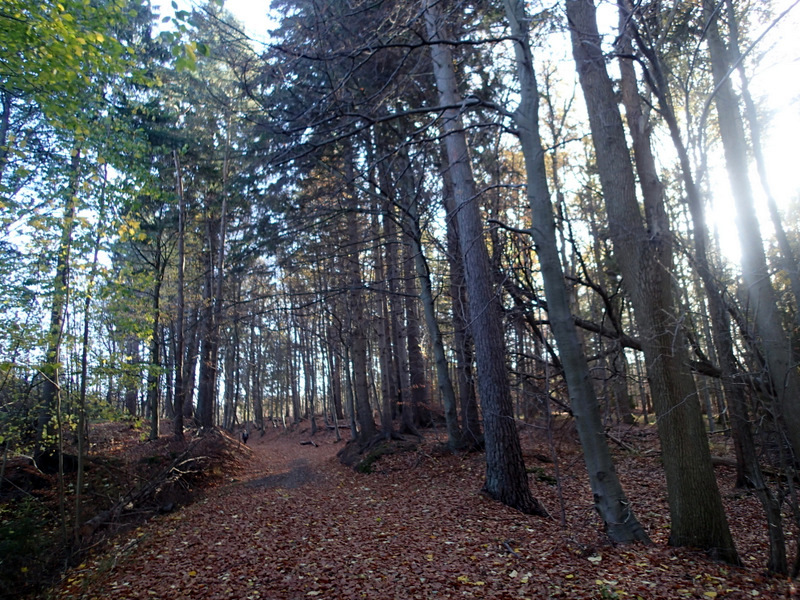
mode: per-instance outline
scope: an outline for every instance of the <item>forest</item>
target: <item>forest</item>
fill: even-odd
[[[532,523],[565,517],[571,501],[590,507],[604,545],[690,549],[732,569],[746,566],[789,581],[800,575],[798,468],[800,453],[800,283],[797,185],[787,147],[775,151],[785,112],[797,112],[797,0],[276,0],[250,9],[268,17],[269,31],[254,31],[245,14],[231,12],[222,0],[164,4],[140,0],[1,0],[0,9],[0,567],[0,596],[17,597],[54,570],[81,562],[109,525],[149,503],[166,513],[189,498],[160,496],[168,483],[200,488],[229,469],[271,468],[268,442],[313,452],[367,473],[383,461],[398,468],[405,451],[429,466],[479,464],[479,479],[442,474],[454,486],[471,486],[503,513]],[[752,498],[750,519],[764,549],[756,564],[738,550],[729,499]],[[638,512],[646,494],[621,466],[636,458],[645,439],[648,474],[663,480],[663,509]],[[111,456],[123,437],[136,470],[112,485],[99,474],[124,471]],[[570,476],[581,480],[581,492],[565,501],[560,485]],[[593,597],[637,597],[602,584]],[[558,484],[557,500],[537,487],[548,476]],[[465,589],[476,582],[462,573],[455,581]],[[787,97],[783,114],[772,101]],[[504,540],[513,560],[521,553]]]

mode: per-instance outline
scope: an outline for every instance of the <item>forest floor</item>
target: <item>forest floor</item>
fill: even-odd
[[[554,517],[550,519],[523,515],[479,494],[485,469],[483,454],[454,455],[439,451],[435,434],[429,433],[415,451],[382,456],[367,475],[341,465],[336,455],[345,442],[335,442],[333,432],[322,429],[313,439],[317,446],[300,444],[310,439],[307,425],[296,430],[268,429],[262,437],[256,431],[242,450],[242,467],[205,491],[199,501],[126,532],[66,574],[60,586],[50,590],[46,598],[73,599],[298,599],[563,598],[795,598],[795,584],[766,574],[766,534],[760,506],[752,495],[733,488],[734,472],[729,466],[716,469],[737,547],[745,566],[739,569],[709,560],[703,553],[668,547],[669,526],[664,483],[654,430],[640,426],[614,432],[630,449],[615,448],[617,466],[626,492],[655,545],[612,546],[606,539],[594,510],[579,449],[568,425],[556,437],[565,526],[560,523],[562,511],[554,466],[543,434],[530,427],[521,432],[533,492]],[[723,440],[714,454],[727,448]]]

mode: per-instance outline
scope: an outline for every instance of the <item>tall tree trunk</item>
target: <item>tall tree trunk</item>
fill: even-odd
[[[201,310],[202,320],[201,326],[202,332],[200,343],[200,357],[196,419],[200,428],[213,428],[216,399],[216,390],[218,366],[219,340],[219,333],[214,304],[221,299],[215,298],[214,271],[214,250],[216,246],[210,239],[215,236],[209,223],[209,247],[206,267],[204,291],[204,305]]]
[[[447,254],[450,271],[450,291],[456,360],[456,370],[463,442],[477,448],[482,447],[483,443],[473,370],[473,343],[468,324],[468,303],[462,258],[460,250],[453,186],[450,176],[443,176],[443,196],[447,225]],[[446,172],[444,168],[439,168],[442,173]],[[446,150],[443,159],[446,163]]]
[[[704,14],[708,24],[706,32],[716,93],[715,100],[719,126],[731,188],[737,212],[736,219],[741,250],[742,274],[747,294],[750,313],[755,324],[756,334],[764,355],[773,389],[778,400],[786,435],[791,445],[796,461],[800,454],[800,374],[793,359],[790,339],[782,326],[775,293],[771,281],[748,173],[747,143],[736,97],[728,75],[730,64],[725,46],[719,32],[715,3],[703,0]]]
[[[388,304],[388,290],[384,257],[385,248],[383,244],[375,243],[373,251],[376,285],[379,293],[376,299],[378,313],[380,317],[374,325],[376,330],[379,351],[381,394],[379,402],[381,406],[381,428],[385,439],[391,439],[393,430],[393,399],[396,394],[395,372],[393,368],[394,362],[392,354],[391,333]],[[381,238],[381,229],[379,219],[379,206],[373,206],[374,214],[372,218],[372,236],[376,241]]]
[[[231,432],[235,422],[235,357],[236,352],[235,345],[229,341],[225,346],[223,352],[224,379],[225,383],[223,399],[223,414],[222,427]]]
[[[433,351],[435,372],[438,386],[442,401],[449,446],[456,449],[462,445],[461,433],[458,422],[458,410],[455,392],[450,375],[449,365],[446,356],[441,332],[437,318],[429,267],[422,245],[422,232],[420,224],[419,198],[421,191],[414,183],[414,173],[406,148],[401,148],[399,162],[400,175],[397,187],[390,181],[384,182],[388,189],[399,187],[399,209],[403,217],[402,224],[408,243],[408,251],[413,258],[415,271],[419,284],[419,296],[422,304],[426,327]]]
[[[356,420],[356,416],[354,384],[351,369],[352,365],[350,347],[345,345],[345,360],[344,360],[346,371],[347,410],[352,440],[357,440],[359,436]]]
[[[181,403],[183,407],[184,424],[187,418],[192,418],[195,413],[194,402],[193,404],[200,344],[201,314],[200,309],[195,306],[191,320],[190,336],[186,344],[186,349],[184,363],[184,375],[183,379],[184,397]]]
[[[37,458],[53,450],[53,440],[48,440],[49,428],[61,391],[60,379],[61,367],[61,346],[70,285],[72,243],[77,207],[77,194],[80,175],[80,165],[81,153],[80,149],[74,149],[72,155],[69,168],[69,181],[64,193],[64,209],[62,220],[61,236],[57,252],[56,266],[50,310],[50,321],[46,343],[45,360],[41,368],[43,379],[40,397],[40,404],[36,426],[36,440],[33,457]]]
[[[130,334],[125,341],[125,350],[129,366],[125,376],[125,408],[128,415],[135,417],[139,414],[138,405],[139,383],[140,376],[139,372],[140,358],[139,339]]]
[[[699,547],[732,564],[739,562],[727,522],[713,470],[699,403],[691,374],[687,368],[688,356],[672,296],[671,272],[672,258],[672,238],[663,204],[645,204],[646,228],[643,222],[636,194],[635,181],[613,86],[606,70],[600,35],[597,29],[596,12],[593,0],[567,0],[566,5],[572,40],[572,48],[589,117],[595,152],[615,254],[633,305],[647,364],[647,371],[658,419],[672,523],[670,541],[671,545]]]
[[[422,351],[421,342],[421,332],[418,309],[418,292],[416,284],[416,274],[414,268],[414,259],[411,255],[412,250],[406,234],[403,238],[409,243],[403,244],[404,258],[403,264],[404,296],[406,326],[406,341],[407,345],[411,387],[410,404],[404,404],[404,409],[410,409],[411,419],[415,426],[430,426],[432,422],[432,416],[428,405],[429,399],[425,357]]]
[[[162,324],[161,330],[162,366],[164,374],[164,387],[165,391],[163,412],[165,418],[173,422],[175,417],[174,406],[174,334],[173,323],[166,325]]]
[[[745,112],[749,126],[751,141],[751,146],[762,188],[765,194],[770,218],[774,229],[780,255],[780,265],[788,277],[795,301],[795,324],[800,330],[800,266],[788,238],[767,174],[766,160],[763,154],[761,127],[758,116],[758,111],[749,89],[749,79],[745,71],[744,61],[740,60],[738,20],[734,4],[731,0],[725,0],[730,34],[730,54],[729,59],[737,65],[740,80],[741,92],[745,107]]]
[[[301,402],[299,388],[299,381],[298,364],[295,359],[296,345],[294,342],[296,333],[298,328],[294,309],[291,309],[291,326],[287,333],[288,374],[290,381],[291,399],[293,423],[298,424],[301,418],[302,412]]]
[[[390,295],[389,299],[391,319],[393,343],[397,356],[397,366],[399,390],[397,399],[400,405],[402,422],[401,431],[419,435],[414,424],[412,410],[404,408],[411,403],[411,381],[404,310],[405,300],[402,296],[399,256],[400,245],[393,217],[385,221],[387,246],[386,264]]]
[[[328,357],[329,365],[332,401],[336,421],[344,419],[342,400],[341,369],[341,344],[337,342],[333,325],[329,325],[327,329],[327,341],[329,348]]]
[[[90,337],[91,307],[98,270],[101,241],[101,231],[98,226],[95,231],[91,267],[86,287],[86,294],[84,300],[84,314],[81,347],[81,370],[78,406],[77,441],[77,468],[75,490],[74,539],[76,545],[80,540],[79,528],[82,524],[82,510],[86,450],[88,438],[88,430],[86,422],[86,408],[88,381],[88,372]],[[99,209],[98,216],[98,224],[104,223],[106,214],[106,188],[108,181],[108,168],[104,167]],[[0,178],[2,174],[2,167],[0,163]],[[9,445],[5,444],[6,453]],[[4,136],[0,135],[1,142]],[[5,467],[5,454],[3,459]]]
[[[569,392],[572,410],[581,443],[592,490],[595,508],[603,520],[610,539],[614,542],[650,541],[633,513],[619,481],[609,449],[587,363],[571,311],[557,244],[554,214],[547,181],[544,153],[539,132],[539,97],[527,27],[528,20],[522,0],[504,0],[506,13],[513,35],[521,102],[514,115],[525,162],[528,198],[532,215],[531,234],[535,243],[545,290],[549,323],[557,344]]]
[[[173,160],[175,168],[176,188],[176,193],[178,200],[177,281],[177,306],[175,322],[176,341],[175,356],[175,379],[173,435],[179,440],[183,440],[184,421],[185,387],[184,371],[185,357],[185,299],[184,295],[185,281],[185,202],[181,164],[178,153],[176,149],[173,153]]]
[[[454,449],[462,446],[462,437],[458,422],[457,401],[451,379],[440,328],[437,320],[429,268],[421,243],[422,235],[419,223],[419,213],[416,198],[409,198],[406,214],[411,248],[414,258],[415,268],[420,286],[420,298],[423,305],[425,319],[432,346],[438,386],[442,399],[449,446]]]
[[[679,158],[689,211],[692,218],[696,266],[706,293],[713,340],[722,373],[723,388],[729,404],[734,442],[738,462],[742,467],[742,474],[753,486],[764,508],[769,525],[770,553],[768,569],[786,574],[788,568],[779,506],[766,484],[758,462],[743,389],[736,377],[738,369],[731,332],[728,312],[718,280],[713,274],[708,257],[708,232],[700,193],[693,177],[689,155],[683,140],[668,91],[660,60],[654,49],[644,47],[643,51],[649,60],[650,68],[648,80],[659,104],[659,109],[667,124]],[[628,108],[628,117],[631,124],[644,124],[641,113],[635,112],[640,103],[632,64],[626,59],[621,62],[623,100]],[[620,36],[618,42],[622,56],[629,56],[633,53],[630,41],[632,21],[632,7],[629,0],[620,0]]]
[[[492,284],[493,280],[489,257],[483,235],[483,225],[476,197],[476,189],[462,121],[458,109],[450,108],[443,112],[443,124],[449,171],[453,183],[461,250],[469,299],[469,311],[479,373],[478,384],[484,419],[486,458],[486,477],[483,489],[487,495],[525,513],[542,515],[547,514],[531,493],[515,423],[505,360],[505,345],[499,301]],[[426,27],[429,40],[435,80],[442,105],[451,107],[461,105],[453,64],[453,57],[448,45],[436,42],[448,36],[442,34],[442,25],[434,0],[427,0],[425,14]]]
[[[250,397],[253,409],[253,419],[256,426],[260,431],[264,432],[263,398],[262,394],[261,371],[263,362],[261,358],[261,342],[260,338],[256,336],[256,325],[260,321],[256,321],[251,327],[250,338],[250,346],[249,350],[250,354],[249,366],[250,378]]]
[[[161,301],[161,290],[164,273],[161,254],[160,239],[156,239],[157,247],[154,268],[156,280],[153,289],[153,323],[150,344],[150,356],[147,380],[147,403],[150,413],[150,425],[149,440],[158,440],[160,414],[159,409],[161,358]]]
[[[360,249],[363,245],[363,237],[361,232],[357,197],[350,197],[350,210],[347,220],[347,231],[350,254],[347,259],[350,291],[350,312],[352,316],[351,333],[351,348],[354,384],[353,389],[356,414],[359,429],[358,434],[359,443],[365,444],[371,441],[377,433],[369,398],[369,387],[367,373],[367,335],[365,305],[362,288],[363,284],[361,272]],[[353,168],[353,149],[347,151],[347,161],[348,183],[354,181]],[[351,186],[350,192],[355,195],[355,188]]]

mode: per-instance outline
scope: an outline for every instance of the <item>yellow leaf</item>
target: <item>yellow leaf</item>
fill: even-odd
[[[188,572],[188,575],[193,577],[197,575],[196,571],[192,570]]]
[[[469,583],[469,579],[468,576],[462,575],[457,577],[457,581],[460,583],[466,584]]]
[[[716,598],[717,596],[717,592],[713,591],[706,591],[705,593],[704,591],[704,596],[711,598]]]
[[[564,576],[566,577],[564,578],[568,579],[571,579],[575,577],[574,574],[568,574]]]

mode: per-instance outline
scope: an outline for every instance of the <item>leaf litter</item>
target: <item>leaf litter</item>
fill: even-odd
[[[563,529],[557,520],[524,515],[480,495],[485,468],[482,454],[454,455],[438,451],[440,441],[431,433],[416,451],[382,456],[371,474],[360,474],[340,464],[335,455],[342,447],[327,430],[315,435],[316,446],[299,444],[308,438],[308,432],[268,429],[263,436],[252,435],[241,468],[223,483],[207,489],[202,499],[176,512],[159,516],[123,536],[70,571],[48,597],[64,599],[240,598],[244,599],[355,598],[425,599],[430,598],[613,598],[643,600],[666,598],[794,598],[795,583],[766,574],[766,526],[755,497],[733,488],[734,475],[729,467],[717,467],[717,476],[744,568],[714,562],[701,552],[667,546],[669,528],[664,477],[658,466],[657,451],[616,452],[617,467],[626,492],[655,545],[611,545],[593,508],[579,448],[573,439],[563,439],[559,448],[566,525]],[[521,431],[533,494],[555,515],[560,511],[557,489],[533,473],[552,473],[552,466],[540,458],[548,454],[531,430]],[[639,428],[636,443],[657,447],[654,432]]]

